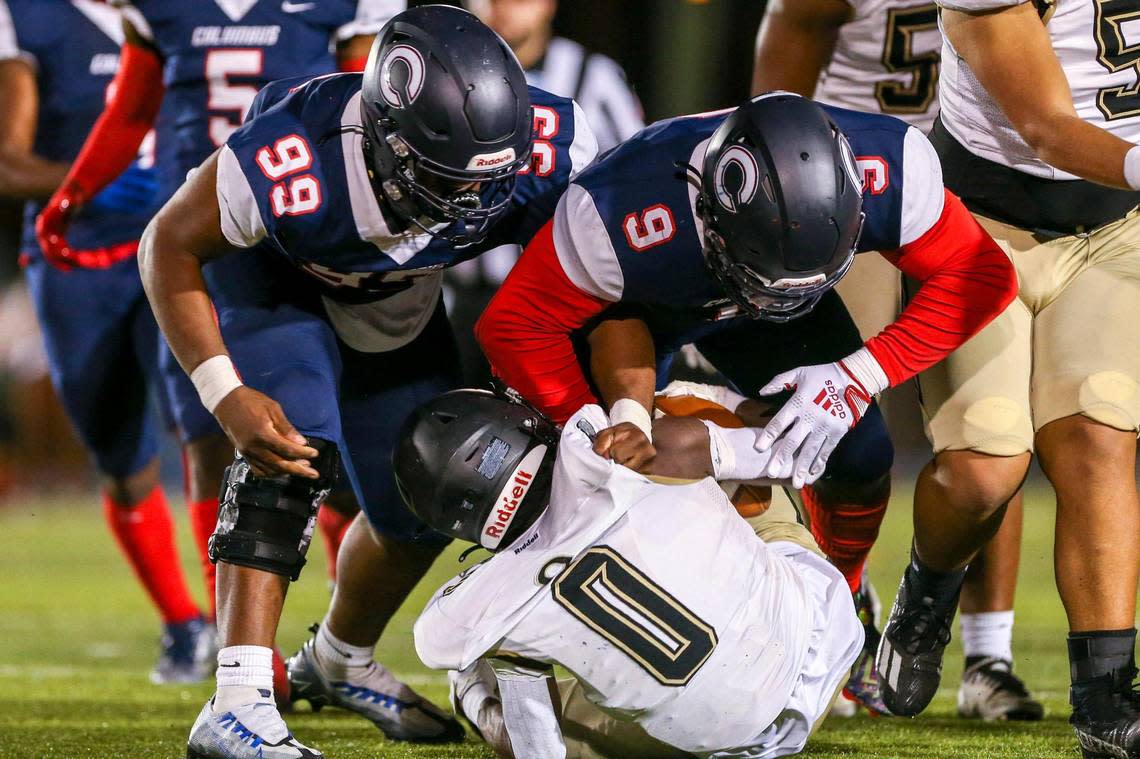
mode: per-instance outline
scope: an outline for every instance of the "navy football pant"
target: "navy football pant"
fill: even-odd
[[[106,269],[79,269],[69,272],[59,271],[35,254],[24,269],[43,335],[53,385],[81,438],[101,473],[120,478],[139,472],[158,452],[158,425],[150,406],[148,388],[154,389],[160,405],[166,402],[158,381],[157,363],[159,332],[142,288],[135,257],[123,260]]]
[[[378,532],[397,541],[441,545],[450,539],[430,530],[406,508],[398,492],[392,468],[392,450],[404,420],[416,406],[459,385],[459,363],[455,341],[442,302],[420,335],[400,349],[381,353],[359,353],[339,340],[327,319],[313,283],[262,251],[241,251],[209,264],[211,286],[225,342],[244,383],[279,402],[285,415],[301,434],[337,442],[342,456],[342,470],[371,524]]]

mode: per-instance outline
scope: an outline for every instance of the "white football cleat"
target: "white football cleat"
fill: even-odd
[[[264,699],[228,710],[214,712],[212,699],[206,702],[193,727],[188,741],[186,759],[323,759],[323,754],[296,741],[280,715],[269,691],[263,690]]]
[[[315,712],[330,705],[356,712],[373,722],[389,739],[416,742],[453,742],[465,740],[465,732],[457,720],[422,697],[375,661],[360,677],[349,680],[334,679],[322,667],[315,653],[315,639],[311,639],[286,663],[294,702],[307,699]]]

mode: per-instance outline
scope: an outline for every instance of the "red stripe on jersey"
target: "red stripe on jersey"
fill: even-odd
[[[883,369],[893,387],[947,357],[1002,312],[1017,295],[1017,277],[1012,264],[997,244],[981,227],[957,197],[946,190],[943,212],[934,226],[914,242],[883,255],[907,275],[922,282],[921,286],[897,320],[865,345]]]
[[[533,239],[477,323],[475,334],[496,375],[561,425],[584,404],[596,402],[571,342],[571,334],[610,304],[581,290],[568,278],[557,257],[551,220]]]

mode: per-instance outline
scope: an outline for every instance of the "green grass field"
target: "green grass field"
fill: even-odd
[[[101,521],[96,498],[10,503],[0,511],[0,758],[89,757],[136,759],[183,756],[187,731],[213,685],[155,687],[146,678],[157,651],[158,623]],[[962,661],[956,641],[948,655],[943,688],[932,707],[919,719],[830,719],[805,753],[818,759],[853,756],[910,759],[1049,759],[1080,756],[1067,723],[1067,672],[1062,611],[1054,588],[1051,565],[1053,508],[1047,494],[1037,491],[1027,500],[1026,537],[1017,603],[1016,669],[1046,701],[1048,713],[1044,723],[1020,726],[966,722],[954,716],[954,697]],[[473,738],[460,747],[413,747],[386,742],[371,725],[349,714],[329,709],[316,716],[302,709],[288,719],[298,737],[336,759],[371,757],[489,757],[493,754]],[[442,703],[446,698],[445,675],[427,670],[416,659],[410,638],[413,619],[432,590],[455,570],[457,549],[450,550],[393,622],[379,648],[379,658],[424,694]],[[280,633],[279,646],[288,656],[306,636],[306,627],[322,617],[328,601],[322,548],[315,545],[304,578],[292,588]],[[872,573],[888,606],[907,556],[910,529],[909,488],[900,487],[872,562]],[[189,535],[182,522],[182,558],[196,588],[201,588]]]

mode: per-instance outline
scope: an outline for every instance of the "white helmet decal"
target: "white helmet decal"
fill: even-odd
[[[716,197],[721,206],[731,212],[736,212],[739,206],[748,204],[755,196],[758,188],[759,168],[753,155],[742,146],[734,145],[723,151],[716,165],[714,175],[714,188]],[[741,179],[738,189],[734,192],[730,191],[725,182],[725,176],[729,167],[734,164],[739,168]]]
[[[426,70],[423,58],[419,51],[409,45],[396,45],[386,53],[381,63],[380,92],[386,103],[393,108],[400,108],[410,106],[422,91]],[[401,61],[408,71],[406,91],[402,93],[397,91],[392,82],[393,69]]]

